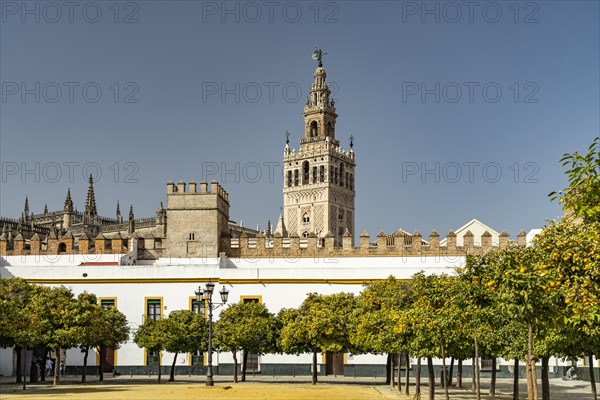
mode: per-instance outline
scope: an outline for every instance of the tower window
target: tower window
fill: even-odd
[[[338,167],[334,168],[334,183],[337,184],[338,184],[338,168],[336,168]]]
[[[310,137],[314,137],[318,136],[318,126],[316,121],[312,121],[310,125]]]
[[[287,186],[290,187],[292,186],[292,172],[291,170],[287,172]]]
[[[309,176],[310,170],[309,163],[308,161],[304,161],[303,166],[303,175],[302,184],[308,184],[309,182]]]
[[[313,172],[312,183],[317,183],[317,172],[318,170],[316,166],[313,167]]]
[[[342,162],[340,165],[340,173],[339,182],[340,186],[344,187],[344,165]]]
[[[299,174],[297,169],[295,170],[294,171],[294,186],[298,186],[299,184]]]
[[[354,188],[353,174],[350,174],[350,179],[349,177],[350,183],[350,189],[353,190]]]
[[[325,168],[324,166],[320,166],[320,175],[319,180],[320,182],[324,182],[325,180]]]
[[[327,123],[326,136],[328,136],[332,137],[333,135],[333,127],[331,122],[329,122]]]
[[[189,233],[188,238],[189,241],[191,241],[195,240],[195,233]]]

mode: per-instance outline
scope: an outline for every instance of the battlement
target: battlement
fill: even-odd
[[[195,181],[191,181],[186,185],[185,181],[181,180],[176,184],[171,181],[167,182],[167,195],[187,195],[191,194],[206,195],[216,195],[228,203],[228,194],[220,184],[216,181],[212,181],[209,188],[208,182],[204,181],[200,182],[199,186]]]
[[[512,241],[509,235],[504,231],[500,234],[498,243],[492,243],[492,235],[487,231],[480,237],[480,242],[476,245],[474,235],[468,231],[464,236],[464,245],[459,247],[456,243],[456,234],[451,230],[446,237],[446,245],[440,246],[440,235],[434,230],[429,236],[429,241],[425,241],[420,233],[416,230],[412,235],[400,230],[391,234],[387,234],[381,231],[373,243],[367,232],[363,231],[359,238],[359,247],[354,247],[352,243],[352,236],[348,234],[344,235],[340,246],[335,246],[333,235],[327,235],[323,238],[319,239],[314,235],[304,238],[293,236],[286,238],[279,236],[269,237],[259,236],[255,238],[250,238],[243,234],[240,238],[224,239],[224,247],[229,247],[227,252],[230,257],[245,258],[269,258],[337,257],[399,256],[412,257],[455,257],[484,254],[496,248],[504,248]],[[517,245],[526,246],[526,233],[522,230],[517,236]]]

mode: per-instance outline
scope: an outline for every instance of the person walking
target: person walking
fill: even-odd
[[[53,363],[51,359],[49,358],[47,358],[46,361],[45,370],[46,368],[46,373],[47,377],[51,377],[52,375],[52,371]]]

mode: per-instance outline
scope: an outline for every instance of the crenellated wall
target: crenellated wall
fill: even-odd
[[[344,235],[341,246],[334,246],[333,237],[329,235],[319,241],[316,236],[312,235],[307,238],[301,238],[297,236],[286,238],[277,235],[269,238],[262,236],[250,238],[245,235],[234,239],[222,238],[222,246],[229,257],[240,258],[265,258],[288,257],[292,258],[313,257],[334,257],[403,256],[412,257],[482,255],[496,247],[505,248],[511,240],[509,235],[505,232],[500,233],[499,243],[492,243],[491,235],[488,231],[482,235],[479,247],[474,245],[474,236],[468,232],[465,236],[465,245],[457,246],[455,233],[451,230],[446,237],[446,246],[440,246],[440,235],[434,231],[429,235],[429,241],[424,241],[420,232],[416,231],[411,235],[400,231],[390,235],[380,231],[373,243],[369,235],[364,230],[360,237],[358,248],[352,245],[352,239],[351,235]],[[522,230],[517,236],[517,243],[522,246],[526,246],[526,233]]]

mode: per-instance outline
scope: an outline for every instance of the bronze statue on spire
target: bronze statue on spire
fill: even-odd
[[[318,47],[318,45],[317,45],[315,50],[312,52],[311,57],[313,60],[317,60],[318,62],[318,67],[323,67],[322,61],[322,57],[329,53],[325,53],[320,49]]]

